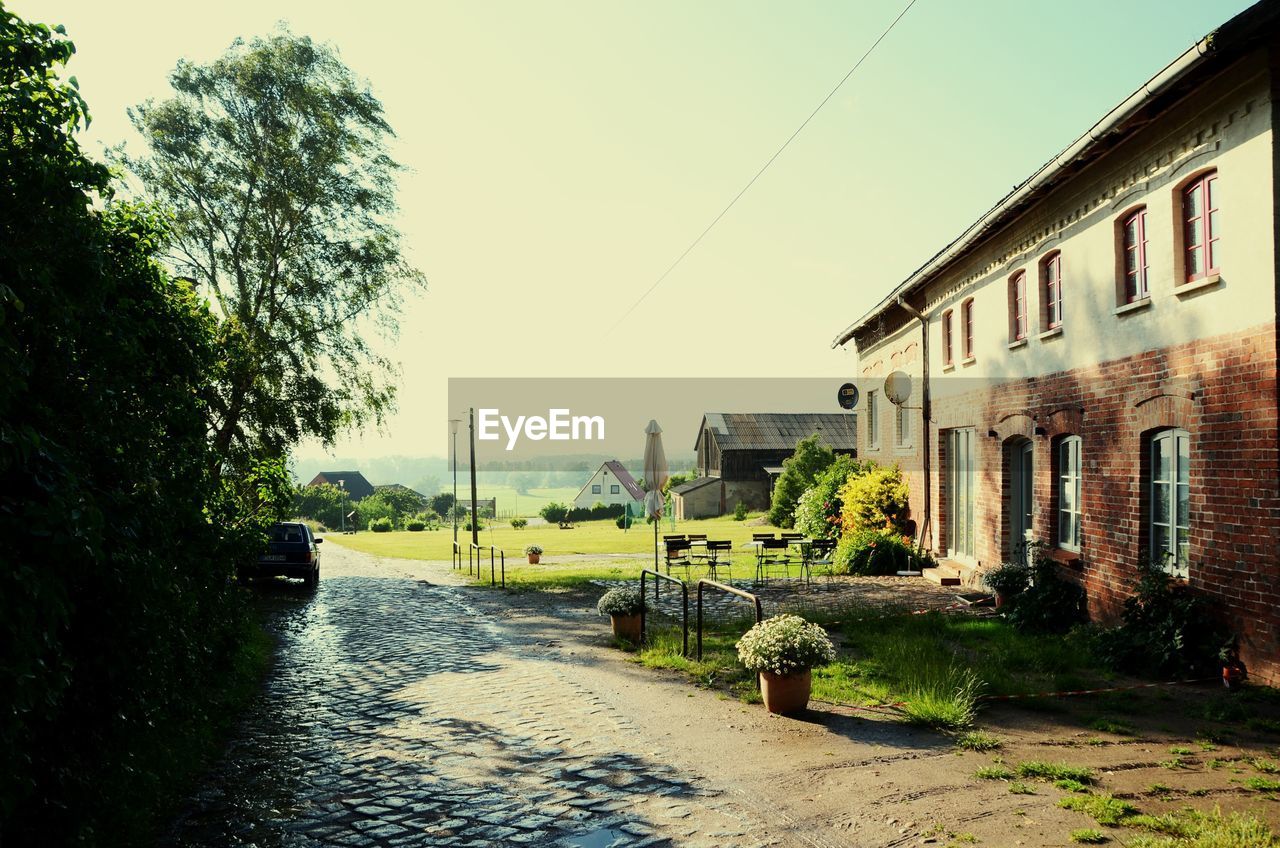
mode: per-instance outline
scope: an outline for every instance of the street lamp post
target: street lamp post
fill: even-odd
[[[450,428],[452,439],[453,501],[450,508],[452,518],[453,538],[456,547],[458,537],[457,514],[457,448],[456,441],[459,427],[460,419],[449,419]]]
[[[344,479],[338,479],[339,485],[342,495],[342,501],[340,522],[342,534],[345,535],[346,502],[345,481]]]
[[[478,545],[478,529],[479,525],[477,511],[477,484],[475,450],[475,417],[474,408],[469,408],[470,445],[470,470],[471,492],[471,512],[472,544]]]

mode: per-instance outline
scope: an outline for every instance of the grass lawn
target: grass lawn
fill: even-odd
[[[549,503],[556,502],[570,504],[580,490],[576,487],[534,488],[526,492],[518,492],[510,486],[486,484],[481,481],[477,485],[477,499],[495,499],[497,511],[504,513],[513,512],[518,516],[532,517],[538,515],[541,508]],[[469,482],[463,475],[459,477],[458,498],[465,504],[469,504],[470,493]],[[452,492],[452,477],[443,484],[441,491]]]
[[[639,525],[626,531],[620,530],[612,520],[580,522],[574,529],[562,530],[554,525],[531,526],[517,531],[504,521],[488,521],[480,533],[480,545],[492,545],[506,552],[509,566],[516,560],[523,561],[525,546],[535,544],[543,547],[542,567],[565,565],[555,563],[556,556],[625,553],[652,554],[654,539],[652,525]],[[411,559],[448,561],[452,555],[452,528],[447,526],[434,531],[375,533],[365,531],[351,537],[335,533],[324,534],[324,538],[353,549],[378,556]],[[731,516],[679,522],[673,532],[665,521],[659,533],[706,533],[710,539],[730,539],[735,545],[735,562],[739,555],[738,546],[750,540],[752,532],[775,532],[776,528],[734,521]],[[470,533],[459,529],[459,540],[465,550],[470,541]],[[750,550],[740,550],[743,563],[753,559]]]

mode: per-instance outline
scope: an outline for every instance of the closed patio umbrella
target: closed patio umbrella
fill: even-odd
[[[661,437],[662,431],[656,420],[651,420],[645,429],[646,437],[644,456],[644,477],[649,489],[645,498],[646,514],[654,519],[655,559],[655,571],[658,570],[658,535],[660,520],[663,514],[664,502],[662,490],[670,476]]]

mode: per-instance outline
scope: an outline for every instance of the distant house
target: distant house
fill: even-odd
[[[616,459],[603,463],[582,488],[573,501],[574,506],[580,508],[589,508],[598,503],[610,505],[642,502],[645,494],[631,474]]]
[[[374,493],[375,489],[359,471],[335,471],[318,473],[308,484],[310,486],[327,484],[345,489],[352,501],[358,501]]]
[[[767,509],[776,477],[782,472],[782,462],[792,454],[798,441],[816,433],[838,454],[856,455],[856,416],[850,413],[704,413],[696,444],[698,478],[672,490],[673,506],[677,519],[720,515],[732,510],[740,500],[752,510]]]

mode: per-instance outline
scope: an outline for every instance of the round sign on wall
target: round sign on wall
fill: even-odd
[[[852,383],[846,383],[841,385],[838,391],[838,402],[841,408],[848,410],[855,408],[859,399],[859,393],[857,387]]]

